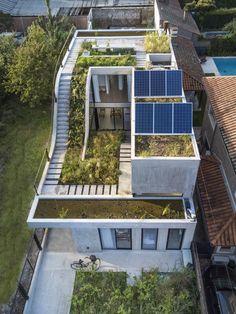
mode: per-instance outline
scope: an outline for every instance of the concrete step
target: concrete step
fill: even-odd
[[[120,145],[120,149],[130,149],[131,151],[131,144],[129,143],[123,143]]]
[[[58,174],[59,173],[55,174],[47,174],[46,179],[47,180],[58,180],[60,177],[60,173]]]
[[[54,164],[50,163],[49,170],[60,169],[62,169],[62,163],[56,163]]]
[[[131,158],[120,158],[119,161],[122,162],[129,162],[130,163],[131,162]]]
[[[62,168],[54,168],[52,169],[48,169],[48,175],[58,175],[59,174],[60,176]]]

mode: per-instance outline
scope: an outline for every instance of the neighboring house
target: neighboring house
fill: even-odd
[[[175,68],[166,70],[167,59],[171,68],[171,54],[151,54],[155,61],[151,66],[151,70],[145,70],[146,59],[150,59],[144,51],[144,37],[141,32],[120,30],[110,36],[107,30],[107,37],[91,31],[76,32],[63,62],[63,67],[58,71],[55,94],[58,100],[55,104],[54,125],[50,155],[51,159],[46,166],[28,218],[29,227],[62,228],[71,229],[75,246],[79,252],[101,253],[107,250],[114,250],[119,258],[119,250],[127,250],[127,257],[131,251],[138,252],[137,256],[148,257],[151,252],[161,254],[162,258],[157,264],[166,260],[166,264],[172,263],[171,271],[187,263],[185,257],[190,254],[190,248],[196,225],[196,221],[193,197],[200,159],[192,125],[192,102],[187,104],[182,85],[182,71]],[[119,161],[121,174],[117,185],[60,184],[60,177],[67,147],[68,119],[71,77],[82,41],[96,42],[94,49],[101,51],[106,55],[107,40],[109,35],[109,49],[120,55],[121,49],[134,49],[138,70],[133,66],[110,66],[89,67],[86,84],[84,158],[91,131],[124,129],[126,137],[120,148],[120,157]],[[156,142],[157,151],[152,149],[151,138]],[[170,250],[173,257],[168,261]],[[144,148],[139,148],[143,140]],[[140,263],[140,269],[146,265]]]
[[[203,79],[203,81],[208,98],[207,104],[204,117],[202,131],[203,140],[207,149],[211,151],[220,161],[225,175],[226,184],[228,187],[233,206],[235,209],[236,199],[236,140],[235,136],[236,132],[236,125],[235,121],[236,117],[236,76],[228,76],[226,77],[220,76],[218,77],[208,77]]]
[[[204,78],[204,73],[201,66],[197,53],[191,40],[180,36],[172,37],[172,44],[176,60],[177,66],[183,70],[183,86],[185,93],[185,95],[188,101],[192,101],[194,104],[194,109],[198,109],[204,92],[204,87],[202,81],[203,76]]]
[[[236,215],[234,209],[233,209],[231,200],[229,196],[229,192],[226,186],[226,182],[223,174],[223,170],[220,161],[213,156],[203,156],[200,165],[198,177],[198,186],[199,198],[202,211],[207,237],[208,235],[208,240],[213,249],[212,256],[214,262],[223,262],[227,263],[231,259],[236,260]]]
[[[180,5],[179,0],[155,0],[154,6],[155,18],[155,23],[157,28],[163,28],[169,29],[171,33],[188,38],[193,40],[197,39],[198,35],[201,35],[197,25],[195,21],[190,13],[183,10]]]
[[[236,114],[236,77],[220,77],[207,77],[202,80],[204,84],[208,98],[207,104],[204,117],[202,130],[203,148],[202,153],[208,155],[202,157],[198,177],[198,188],[200,201],[204,220],[209,242],[213,248],[213,260],[217,261],[228,262],[230,258],[236,260],[236,216],[235,211],[236,189],[236,126],[235,122]]]
[[[84,29],[91,28],[92,20],[94,20],[93,26],[97,26],[97,28],[128,27],[145,27],[153,25],[153,0],[73,0],[51,0],[50,3],[52,14],[56,16],[68,16],[68,19],[79,29]],[[33,21],[37,19],[38,16],[45,16],[48,14],[46,5],[43,0],[30,0],[30,6],[29,4],[29,0],[0,0],[0,11],[11,14],[13,18],[13,30],[22,32],[26,32],[27,27],[31,25]],[[104,11],[107,7],[108,10]]]

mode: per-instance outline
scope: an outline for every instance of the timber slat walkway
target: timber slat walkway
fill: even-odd
[[[53,195],[57,194],[58,195],[117,195],[118,193],[118,185],[68,185],[54,184],[54,180],[52,179],[48,179],[48,183],[43,187],[42,194]]]

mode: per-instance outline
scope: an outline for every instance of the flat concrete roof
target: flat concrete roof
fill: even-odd
[[[185,219],[183,199],[143,199],[131,198],[127,199],[123,198],[117,199],[108,199],[88,198],[86,199],[39,199],[34,216],[34,218],[60,218],[67,219],[65,218],[77,219],[75,218],[86,219],[140,219]]]

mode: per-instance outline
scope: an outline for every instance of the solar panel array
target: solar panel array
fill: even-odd
[[[140,134],[192,134],[192,103],[136,103],[135,108],[135,133]]]
[[[182,96],[182,70],[162,70],[144,71],[138,70],[134,72],[134,93],[135,97],[162,97],[166,96],[177,97]]]

